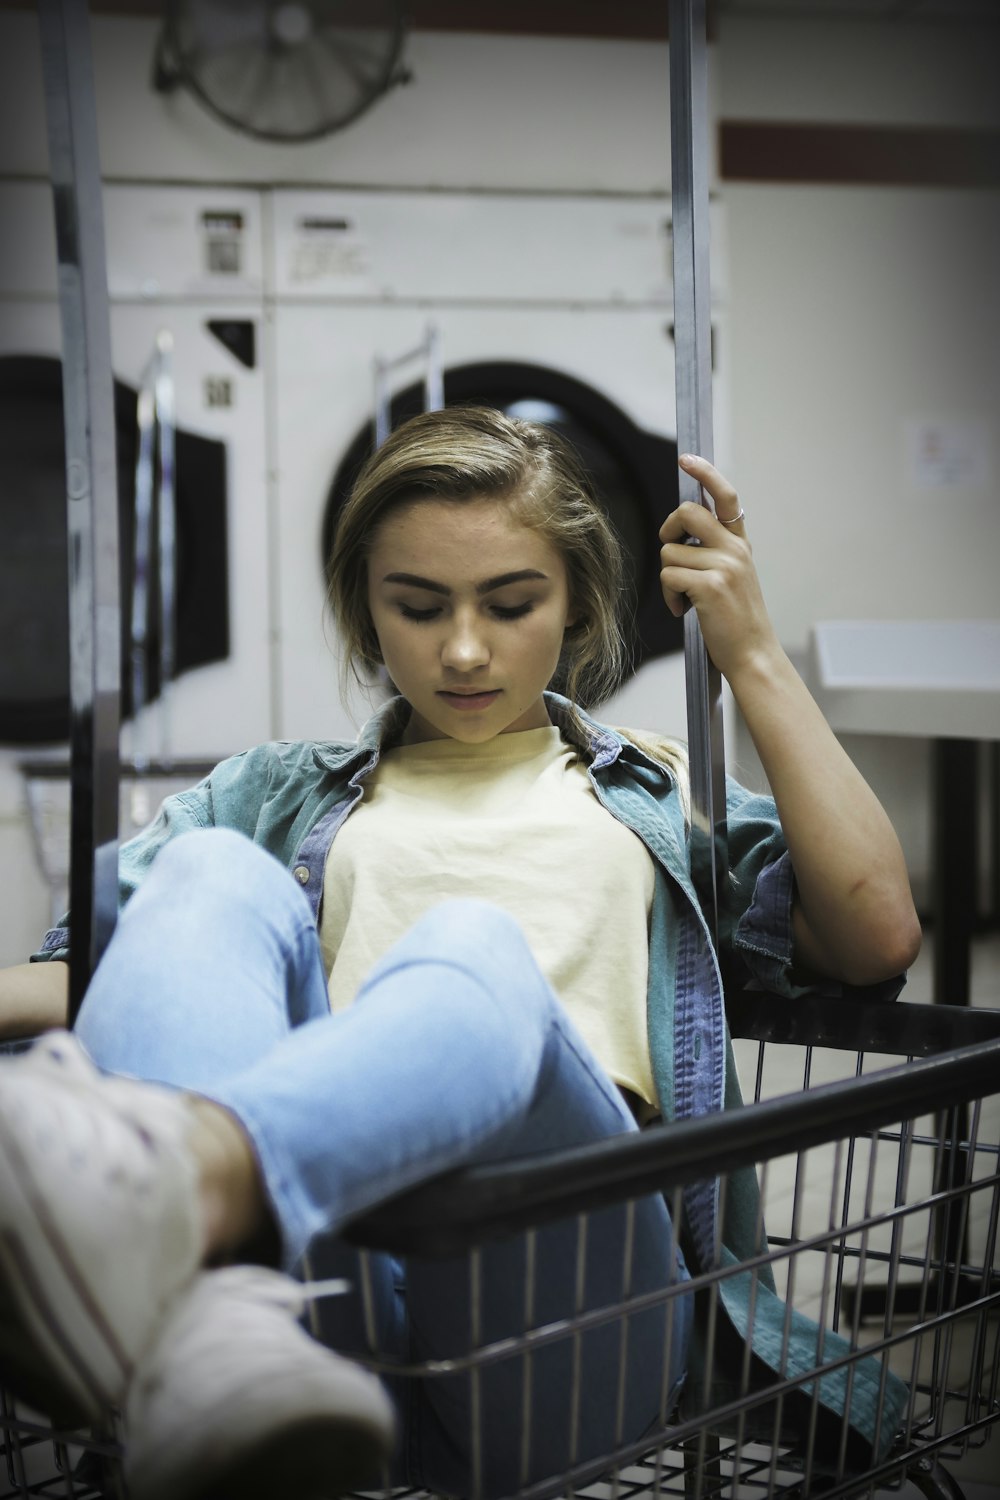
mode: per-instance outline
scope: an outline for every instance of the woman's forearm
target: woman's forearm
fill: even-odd
[[[795,872],[798,901],[793,915],[797,960],[816,972],[857,984],[874,983],[907,969],[919,950],[921,937],[902,850],[881,804],[840,745],[787,656],[776,642],[745,662],[728,678],[771,786]]]
[[[681,455],[680,464],[713,497],[716,513],[692,502],[679,505],[661,526],[661,583],[667,607],[676,615],[693,603],[709,655],[729,683],[745,719],[769,781],[795,871],[797,899],[793,912],[796,962],[816,973],[861,985],[891,977],[909,966],[920,947],[920,932],[901,848],[883,808],[839,744],[779,643],[764,602],[747,535],[745,513],[733,486],[709,462],[697,456]]]
[[[54,1028],[67,1026],[69,965],[59,961],[21,964],[0,970],[0,1038],[5,1040],[33,1035]]]

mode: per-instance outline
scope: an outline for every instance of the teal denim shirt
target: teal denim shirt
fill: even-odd
[[[723,973],[690,877],[684,804],[672,770],[616,730],[599,723],[557,693],[545,693],[546,707],[565,739],[584,752],[594,793],[605,808],[643,840],[655,863],[647,999],[649,1051],[663,1116],[667,1122],[743,1105],[725,1016]],[[187,829],[222,825],[243,832],[292,870],[319,921],[326,858],[337,832],[363,795],[363,785],[385,749],[398,741],[411,712],[404,698],[393,698],[365,723],[356,742],[285,742],[264,744],[222,762],[197,786],[166,799],[151,826],[120,848],[120,900],[127,901],[163,844]],[[793,998],[808,991],[794,974],[791,916],[794,880],[774,802],[727,780],[729,882],[719,905],[719,944],[728,984],[753,984]],[[741,1346],[748,1336],[762,1366],[754,1372],[757,1385],[794,1378],[849,1351],[846,1342],[798,1313],[788,1314],[765,1269],[754,1282],[748,1270],[719,1281],[719,1299]],[[720,1236],[718,1181],[695,1185],[685,1192],[685,1232],[697,1268],[711,1269],[721,1242],[723,1263],[733,1266],[757,1253],[758,1197],[756,1173],[749,1169],[732,1174]],[[833,1415],[843,1412],[849,1393],[851,1426],[869,1446],[875,1437],[877,1406],[882,1401],[880,1452],[889,1446],[908,1398],[907,1388],[872,1358],[821,1379],[818,1402]],[[710,1399],[713,1406],[737,1394],[739,1371],[716,1358]],[[69,950],[68,920],[48,933],[34,960],[67,958]],[[702,1391],[702,1352],[696,1339],[688,1391]]]

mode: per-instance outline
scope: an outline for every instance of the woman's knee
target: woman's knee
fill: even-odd
[[[494,903],[478,898],[467,897],[445,900],[432,908],[421,918],[412,930],[419,940],[439,949],[450,961],[469,968],[504,992],[523,987],[525,980],[539,981],[537,988],[544,993],[547,987],[522,927],[509,912]]]
[[[444,938],[457,951],[481,952],[485,950],[493,951],[506,943],[528,946],[518,921],[505,908],[479,897],[455,897],[440,901],[428,910],[414,925],[413,930]]]
[[[440,902],[426,912],[377,965],[365,985],[388,970],[412,963],[437,962],[463,971],[475,981],[476,993],[488,992],[494,1009],[503,1012],[504,1020],[523,1036],[533,1028],[537,1029],[539,1042],[543,1042],[553,1019],[556,1001],[518,921],[504,909],[480,898],[453,898]]]
[[[269,857],[246,836],[235,830],[219,827],[210,827],[186,831],[168,840],[156,854],[154,868],[160,872],[168,870],[174,875],[205,876],[221,871],[227,872],[231,866]]]
[[[273,856],[240,832],[226,828],[209,828],[187,831],[168,841],[155,857],[149,875],[140,888],[137,896],[157,897],[167,887],[176,898],[199,904],[219,900],[227,906],[244,901],[276,914],[291,906],[297,916],[308,911],[308,903],[286,868]]]

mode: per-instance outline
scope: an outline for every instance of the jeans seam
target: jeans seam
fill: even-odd
[[[586,1051],[581,1051],[572,1032],[566,1024],[570,1017],[561,1014],[559,1008],[553,1008],[551,1028],[557,1031],[584,1069],[599,1088],[603,1096],[610,1102],[621,1107],[623,1122],[628,1126],[635,1126],[635,1120],[621,1096],[614,1082],[598,1063],[595,1069],[594,1061]]]
[[[485,982],[478,972],[461,961],[436,955],[420,955],[404,959],[382,972],[373,972],[366,977],[356,992],[352,1003],[356,1003],[372,988],[390,976],[403,973],[412,968],[431,966],[453,969],[472,981],[481,992],[485,993],[492,1001],[496,998],[493,991]]]

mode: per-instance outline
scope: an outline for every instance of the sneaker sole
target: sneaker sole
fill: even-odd
[[[385,1433],[346,1418],[340,1422],[327,1416],[308,1419],[282,1427],[244,1448],[235,1464],[216,1452],[204,1452],[186,1472],[178,1470],[167,1451],[163,1468],[153,1462],[144,1466],[144,1471],[125,1471],[131,1500],[274,1500],[275,1496],[308,1496],[310,1500],[335,1500],[349,1490],[380,1484],[381,1471],[389,1457]]]
[[[4,1382],[16,1396],[63,1427],[74,1427],[99,1420],[123,1396],[129,1367],[78,1273],[74,1260],[33,1185],[30,1170],[0,1110],[0,1367]]]

